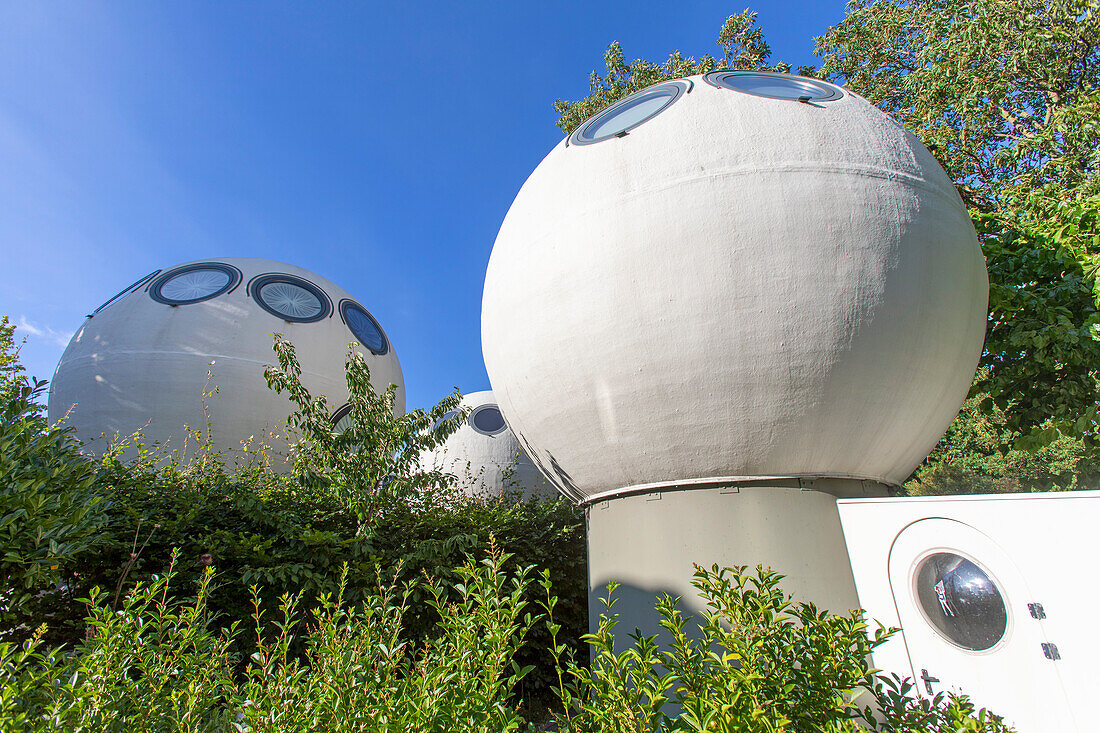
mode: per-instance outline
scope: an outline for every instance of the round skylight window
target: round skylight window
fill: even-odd
[[[673,104],[685,91],[689,90],[689,82],[678,80],[658,84],[637,92],[618,102],[585,122],[573,132],[569,139],[570,144],[582,145],[595,143],[615,137],[620,137],[656,116]]]
[[[348,327],[359,342],[374,354],[379,355],[385,354],[389,348],[386,338],[377,322],[363,307],[353,301],[345,300],[340,303],[340,310],[341,316]]]
[[[805,77],[772,72],[734,71],[719,71],[706,74],[704,78],[711,85],[770,99],[810,102],[832,101],[842,98],[844,93],[840,88],[828,83]]]
[[[485,435],[495,435],[501,433],[506,429],[506,425],[502,415],[499,409],[496,405],[484,405],[475,409],[471,414],[469,420],[472,427],[478,432]]]
[[[241,274],[236,268],[220,263],[202,263],[179,268],[169,272],[157,279],[150,289],[150,296],[156,301],[171,305],[184,305],[198,303],[218,296],[230,290],[240,282]]]
[[[281,274],[263,275],[251,284],[252,295],[262,308],[272,314],[287,321],[304,323],[317,321],[330,314],[330,306],[327,296],[318,287],[307,281],[293,276]]]
[[[969,651],[985,651],[999,642],[1007,630],[1007,609],[1003,598],[996,584],[984,570],[971,560],[954,553],[938,552],[923,559],[917,569],[914,581],[918,604],[925,618],[942,636],[953,644]]]

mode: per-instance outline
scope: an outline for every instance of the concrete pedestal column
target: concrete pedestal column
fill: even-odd
[[[839,614],[859,606],[836,503],[837,497],[880,496],[890,492],[889,486],[870,481],[832,478],[751,479],[701,487],[671,487],[594,502],[587,507],[590,629],[596,628],[609,581],[620,582],[615,610],[621,618],[617,630],[622,636],[637,628],[647,635],[660,632],[653,601],[664,593],[682,597],[681,609],[695,614],[703,608],[691,583],[695,563],[705,566],[765,565],[785,574],[781,587],[800,601],[809,601]]]

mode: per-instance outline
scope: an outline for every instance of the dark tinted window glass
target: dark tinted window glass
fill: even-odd
[[[1007,628],[1007,610],[1001,593],[989,575],[972,561],[954,553],[936,553],[924,559],[918,568],[915,579],[917,600],[926,618],[945,638],[965,649],[979,652],[993,647],[1004,635]]]
[[[374,318],[359,305],[349,301],[344,301],[341,306],[341,312],[345,322],[355,337],[362,345],[376,355],[384,354],[387,350],[386,340]]]
[[[504,430],[505,426],[505,422],[498,408],[494,406],[484,406],[472,413],[470,421],[474,428],[479,432],[490,435],[498,433]]]

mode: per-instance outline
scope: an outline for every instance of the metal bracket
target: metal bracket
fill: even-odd
[[[1029,603],[1027,604],[1030,615],[1033,619],[1041,620],[1046,618],[1046,614],[1043,605],[1040,603]]]
[[[933,695],[934,693],[932,686],[932,682],[940,682],[939,678],[932,677],[929,673],[927,669],[921,669],[921,679],[924,683],[928,695]]]
[[[1044,642],[1041,645],[1045,658],[1049,660],[1056,661],[1061,658],[1058,648],[1054,643]]]

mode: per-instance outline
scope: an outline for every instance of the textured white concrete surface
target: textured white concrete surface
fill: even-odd
[[[860,603],[871,620],[902,630],[874,652],[874,666],[915,680],[917,693],[928,696],[922,673],[927,673],[933,694],[952,688],[970,695],[974,702],[1002,715],[1022,733],[1054,733],[1095,730],[1095,663],[1100,654],[1100,639],[1090,612],[1100,604],[1100,596],[1090,565],[1100,551],[1100,490],[1008,495],[980,495],[839,500],[838,509]],[[932,553],[954,553],[969,559],[987,572],[1004,600],[1007,620],[1003,637],[989,649],[977,651],[962,650],[946,639],[926,619],[916,594],[920,562]],[[1060,655],[1056,661],[1045,656],[1042,644],[1055,644]],[[1043,612],[1032,614],[1029,604],[1040,604]]]
[[[984,261],[966,212],[946,174],[920,142],[863,99],[848,93],[838,101],[803,104],[715,88],[694,76],[693,89],[659,115],[620,137],[585,146],[558,144],[524,183],[502,225],[488,265],[482,311],[483,354],[492,386],[506,419],[534,460],[577,501],[642,484],[674,484],[711,477],[847,476],[899,484],[928,453],[951,421],[966,393],[983,343],[988,292]]]
[[[467,421],[440,446],[422,457],[421,463],[425,468],[452,474],[457,478],[459,487],[469,495],[490,498],[498,497],[506,491],[515,491],[524,496],[539,496],[550,497],[558,494],[555,486],[546,480],[524,452],[510,429],[506,425],[500,433],[489,435],[479,432]],[[460,406],[473,411],[483,407],[497,407],[492,391],[482,391],[464,395]]]
[[[285,456],[286,441],[269,437],[273,431],[281,435],[292,406],[288,399],[269,390],[263,377],[264,365],[275,363],[272,333],[282,333],[294,344],[302,370],[302,381],[313,394],[325,394],[334,412],[348,397],[343,366],[349,343],[357,341],[338,313],[339,302],[352,296],[332,282],[293,265],[255,258],[222,258],[201,261],[223,263],[239,268],[243,279],[233,291],[195,304],[171,306],[153,300],[145,285],[117,300],[90,317],[75,334],[60,361],[50,386],[48,418],[53,421],[67,414],[79,437],[95,452],[102,452],[116,434],[125,436],[142,429],[146,439],[180,451],[184,450],[184,426],[206,429],[201,393],[215,386],[219,392],[207,401],[215,448],[239,452],[242,441],[264,439]],[[331,302],[332,312],[320,321],[309,323],[289,322],[262,309],[247,292],[251,279],[270,272],[303,278],[323,290]],[[403,414],[405,397],[401,369],[392,344],[384,355],[376,356],[356,344],[358,350],[366,355],[376,390],[394,383],[399,385],[396,408]],[[370,301],[355,301],[369,310]],[[207,370],[214,375],[207,387]]]

